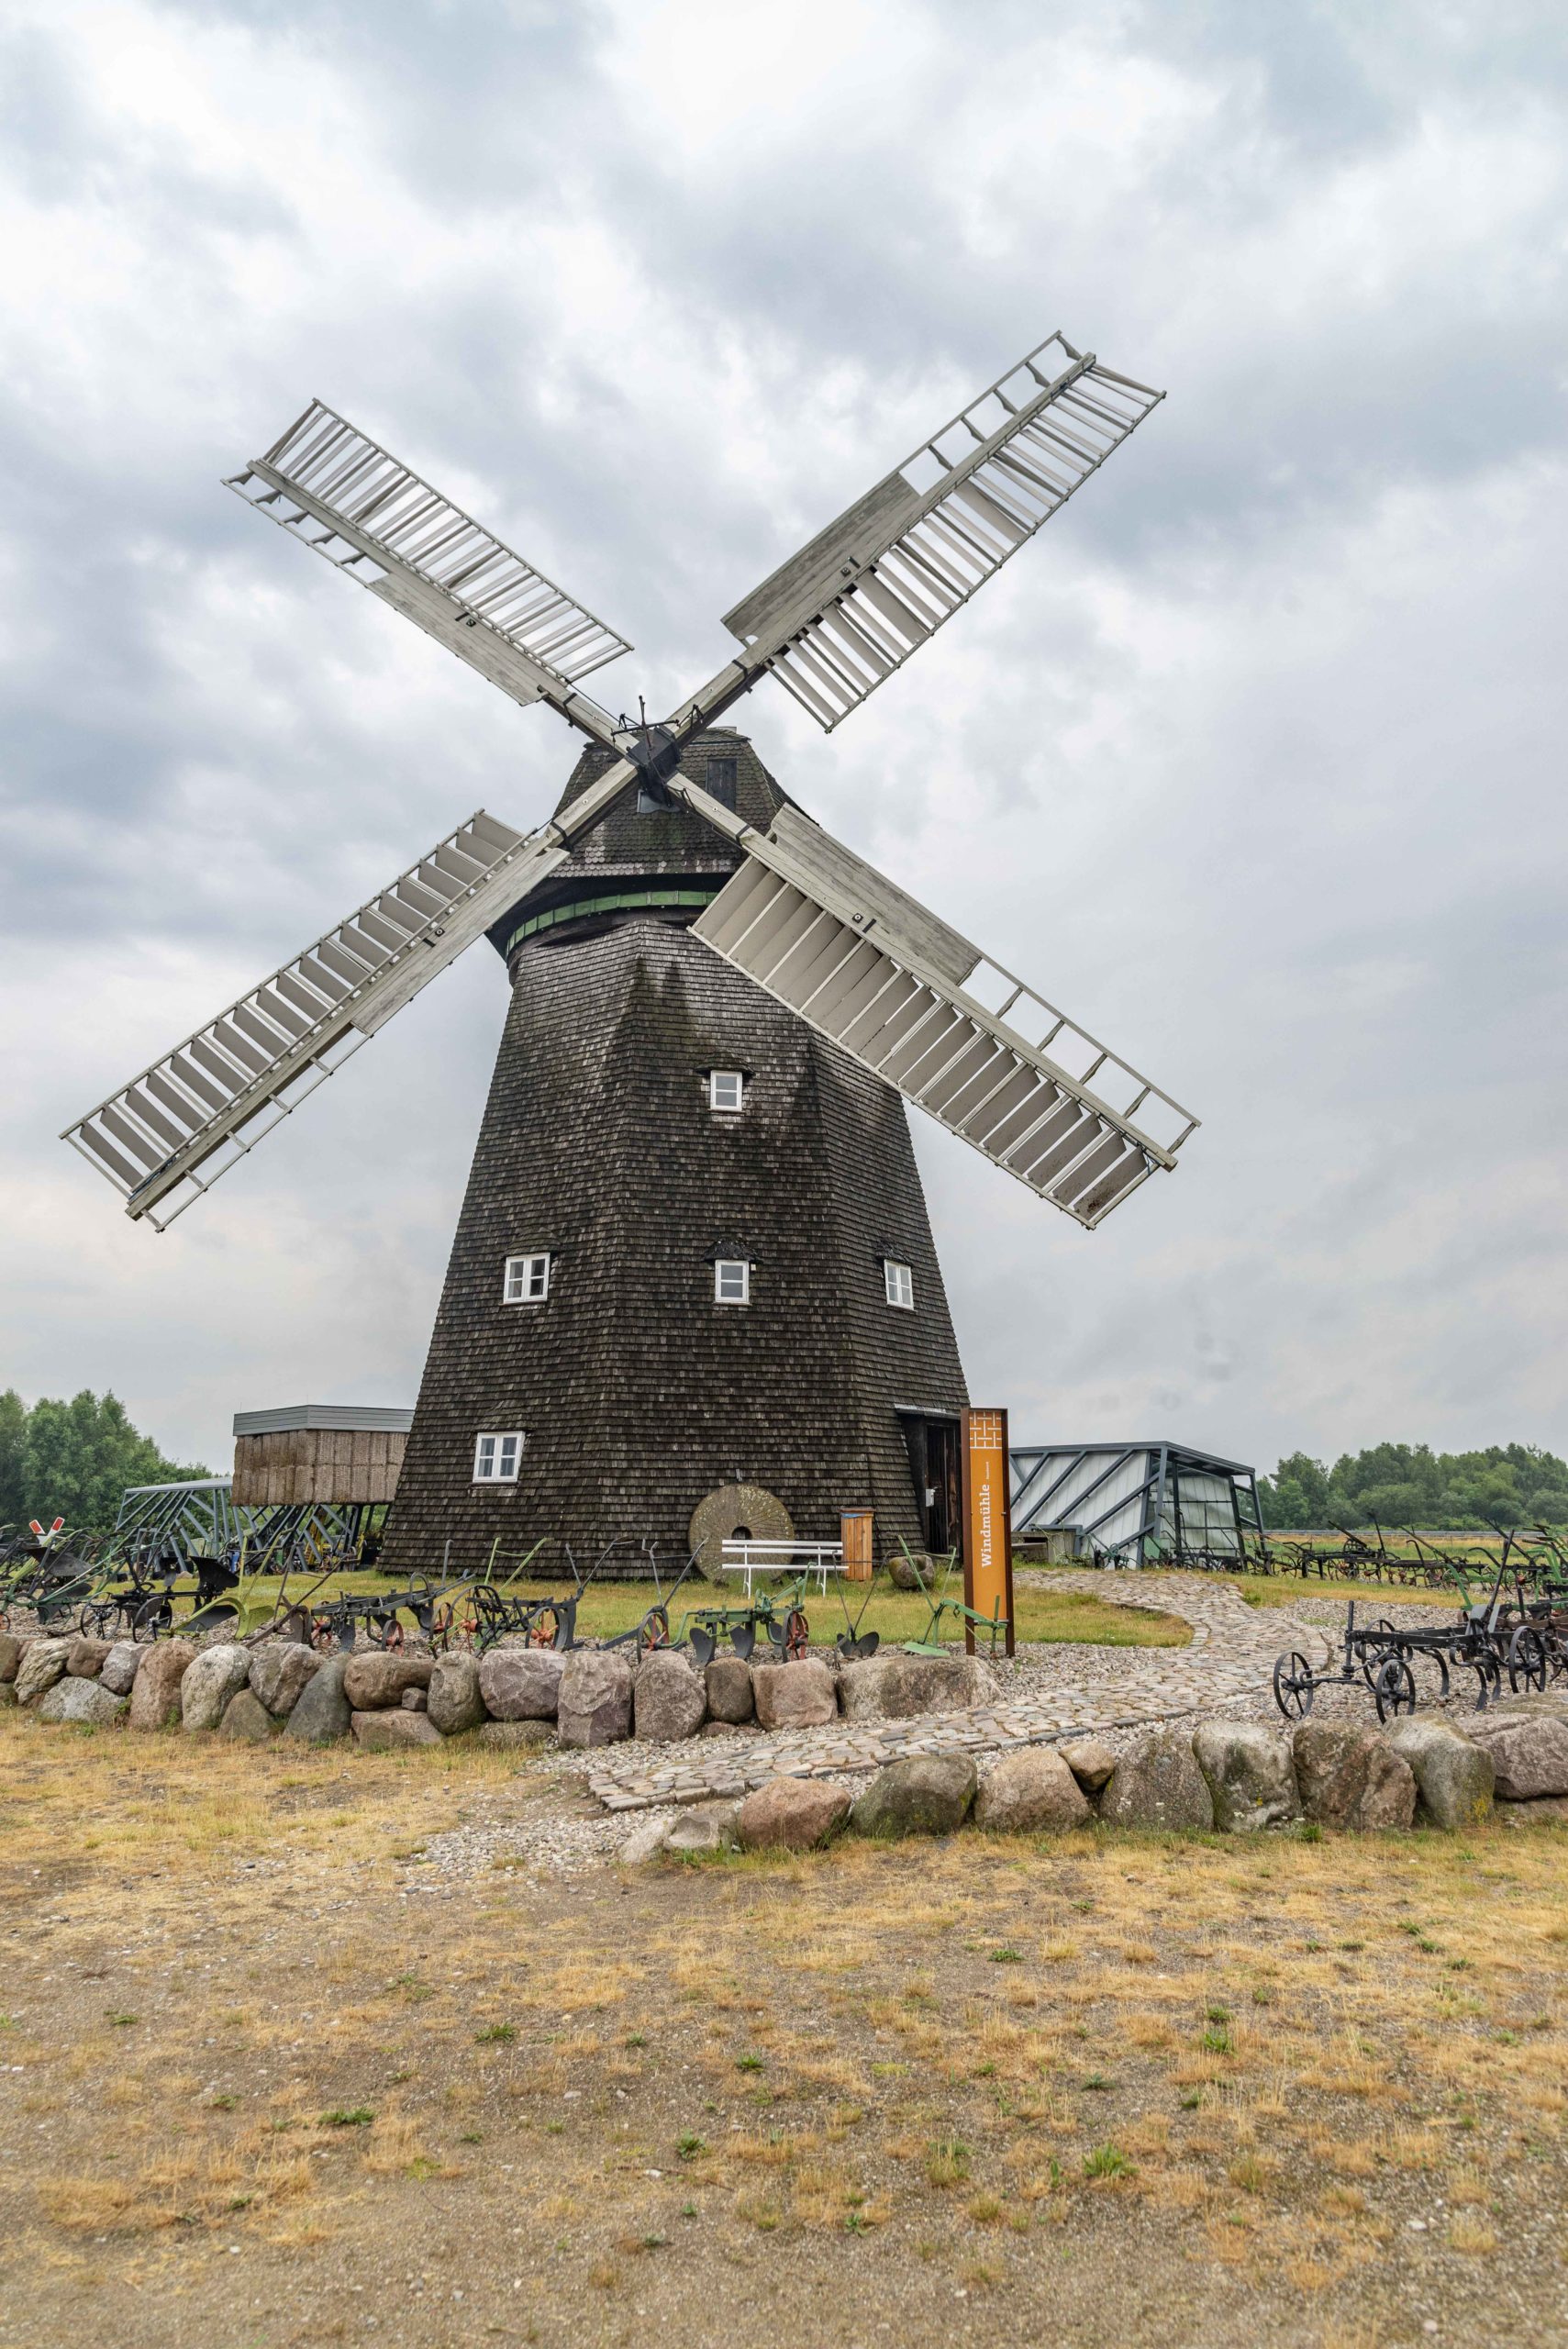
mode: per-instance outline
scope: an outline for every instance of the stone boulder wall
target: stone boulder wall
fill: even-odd
[[[1522,1710],[1485,1714],[1467,1721],[1466,1732],[1471,1742],[1489,1753],[1495,1765],[1495,1798],[1507,1803],[1568,1796],[1568,1722],[1553,1711]]]
[[[410,1687],[428,1688],[435,1660],[429,1656],[407,1656],[372,1652],[350,1655],[344,1680],[344,1694],[355,1712],[386,1709],[399,1707],[404,1691]]]
[[[878,1772],[852,1805],[849,1823],[855,1832],[875,1838],[898,1838],[913,1834],[948,1834],[961,1828],[974,1800],[977,1787],[975,1764],[965,1755],[912,1755],[890,1764]]]
[[[1117,1765],[1116,1753],[1103,1739],[1094,1736],[1084,1736],[1069,1740],[1058,1745],[1055,1750],[1065,1763],[1081,1788],[1091,1797],[1099,1794],[1110,1779]]]
[[[1356,1831],[1411,1826],[1418,1791],[1410,1767],[1374,1730],[1343,1722],[1306,1720],[1296,1724],[1292,1742],[1296,1781],[1303,1816],[1318,1825]]]
[[[539,1750],[550,1742],[554,1733],[554,1721],[537,1719],[524,1719],[516,1720],[489,1720],[483,1722],[473,1733],[474,1742],[482,1747],[497,1750]]]
[[[825,1725],[838,1719],[838,1708],[834,1675],[825,1663],[813,1657],[793,1663],[752,1664],[751,1676],[757,1719],[763,1731],[790,1730]]]
[[[127,1711],[128,1698],[104,1687],[99,1680],[68,1675],[56,1681],[44,1694],[37,1709],[39,1721],[102,1726],[118,1720]]]
[[[1291,1746],[1287,1738],[1259,1723],[1248,1721],[1213,1721],[1201,1724],[1192,1737],[1193,1753],[1210,1791],[1216,1829],[1227,1833],[1253,1832],[1295,1820],[1300,1811]]]
[[[65,1674],[72,1641],[68,1638],[37,1637],[28,1641],[21,1656],[15,1682],[17,1705],[28,1705],[36,1701]]]
[[[250,1651],[249,1686],[261,1706],[272,1716],[288,1717],[307,1685],[323,1664],[324,1659],[312,1649],[298,1642],[272,1639],[261,1642]]]
[[[134,1730],[150,1732],[178,1724],[181,1711],[180,1689],[183,1677],[198,1653],[193,1643],[183,1639],[171,1639],[151,1643],[142,1651],[130,1697],[129,1725]]]
[[[1462,1830],[1482,1823],[1492,1811],[1496,1772],[1491,1753],[1442,1721],[1418,1715],[1401,1720],[1385,1733],[1387,1745],[1409,1765],[1420,1793],[1415,1820],[1447,1830]]]
[[[113,1643],[107,1641],[79,1634],[72,1640],[67,1660],[67,1672],[73,1676],[87,1679],[97,1679]]]
[[[248,1682],[251,1660],[250,1651],[237,1643],[213,1644],[197,1654],[183,1676],[180,1692],[182,1726],[188,1731],[217,1731],[230,1700]]]
[[[452,1653],[438,1658],[428,1689],[428,1710],[432,1725],[444,1735],[458,1735],[476,1727],[485,1719],[485,1706],[481,1693],[479,1663],[470,1655]]]
[[[973,1809],[976,1826],[994,1832],[1024,1833],[1061,1831],[1083,1824],[1093,1817],[1091,1808],[1074,1776],[1056,1749],[1035,1745],[1002,1755],[981,1782]]]
[[[704,1675],[706,1707],[711,1722],[741,1727],[755,1720],[755,1706],[750,1661],[739,1656],[717,1656],[706,1665]]]
[[[1112,1824],[1136,1828],[1174,1831],[1210,1831],[1214,1825],[1214,1807],[1207,1782],[1194,1755],[1192,1732],[1168,1730],[1147,1733],[1139,1739],[1119,1760],[1100,1800],[1100,1816]]]
[[[489,1715],[497,1720],[553,1720],[559,1710],[562,1682],[569,1653],[526,1646],[501,1646],[487,1651],[478,1663],[479,1695]]]
[[[129,1696],[144,1650],[140,1644],[131,1640],[120,1640],[111,1644],[98,1675],[100,1684],[117,1694]]]
[[[262,1704],[252,1689],[245,1687],[232,1697],[225,1710],[217,1733],[219,1740],[259,1743],[267,1742],[283,1725]]]
[[[439,1746],[442,1742],[440,1732],[433,1726],[427,1713],[408,1712],[399,1708],[393,1709],[354,1710],[351,1720],[352,1732],[356,1741],[369,1751],[397,1751],[418,1747]]]
[[[633,1681],[634,1734],[639,1740],[651,1742],[669,1742],[691,1738],[702,1727],[706,1712],[706,1683],[681,1653],[668,1648],[651,1651],[636,1669]]]
[[[737,1839],[744,1850],[783,1849],[799,1851],[820,1846],[842,1828],[851,1812],[851,1798],[847,1790],[820,1779],[778,1776],[751,1791],[740,1805],[736,1823]]]
[[[339,1654],[328,1656],[306,1683],[289,1715],[285,1725],[286,1734],[311,1744],[327,1744],[349,1736],[351,1726],[351,1709],[343,1689],[349,1658]]]
[[[896,1650],[860,1662],[845,1663],[839,1676],[839,1699],[844,1717],[851,1722],[909,1719],[927,1714],[965,1709],[995,1700],[997,1691],[994,1675],[980,1659],[962,1654],[937,1657],[912,1655]]]
[[[17,1677],[21,1659],[23,1643],[17,1636],[7,1632],[0,1632],[0,1685],[13,1684]]]
[[[628,1738],[631,1733],[633,1701],[633,1674],[628,1660],[619,1653],[587,1650],[567,1651],[561,1677],[557,1718],[558,1736],[562,1746],[589,1748]]]

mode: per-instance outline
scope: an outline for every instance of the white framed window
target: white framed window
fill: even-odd
[[[884,1259],[885,1301],[890,1307],[913,1310],[913,1290],[912,1269],[909,1264],[888,1259]]]
[[[542,1301],[548,1297],[551,1259],[549,1252],[534,1252],[508,1256],[505,1262],[504,1302],[510,1304]]]
[[[708,1077],[709,1108],[714,1113],[737,1114],[743,1108],[744,1079],[742,1072],[715,1070],[710,1072]]]
[[[715,1263],[715,1302],[724,1304],[749,1305],[750,1264],[746,1260],[720,1260]]]
[[[473,1479],[476,1483],[509,1483],[517,1481],[526,1436],[524,1431],[495,1433],[481,1433],[476,1440]]]

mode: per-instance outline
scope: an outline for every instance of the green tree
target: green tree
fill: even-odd
[[[107,1530],[115,1521],[127,1486],[185,1480],[211,1473],[200,1465],[182,1466],[166,1460],[154,1442],[133,1428],[118,1398],[109,1392],[100,1397],[84,1389],[68,1402],[43,1397],[28,1412],[22,1454],[22,1519],[36,1517],[44,1522],[61,1515],[72,1530]]]
[[[23,1520],[25,1491],[25,1453],[28,1420],[28,1410],[19,1394],[13,1388],[0,1395],[0,1525],[14,1525]]]

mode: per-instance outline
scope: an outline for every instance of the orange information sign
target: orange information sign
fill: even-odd
[[[965,1606],[988,1620],[1006,1622],[1006,1653],[1010,1657],[1015,1651],[1012,1552],[1008,1480],[1007,1414],[1004,1409],[965,1408],[962,1422],[962,1522]],[[974,1624],[966,1622],[966,1650],[974,1653],[976,1643]]]

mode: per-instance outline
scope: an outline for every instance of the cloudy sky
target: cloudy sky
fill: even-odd
[[[1111,465],[939,640],[830,740],[770,686],[742,713],[766,761],[815,814],[1202,1114],[1181,1166],[1088,1236],[921,1119],[916,1134],[972,1389],[1040,1439],[1166,1434],[1251,1461],[1385,1439],[1568,1444],[1565,892],[1564,17],[1545,0],[11,0],[0,12],[0,581],[7,1012],[0,1151],[5,1382],[32,1396],[110,1385],[171,1452],[224,1462],[232,1409],[307,1399],[412,1401],[505,1006],[505,974],[487,948],[471,953],[167,1236],[133,1223],[57,1130],[354,905],[479,804],[528,827],[548,813],[573,746],[549,712],[523,712],[245,511],[218,484],[319,394],[428,473],[637,642],[603,695],[667,706],[725,657],[718,613],[1051,328],[1170,397]]]

